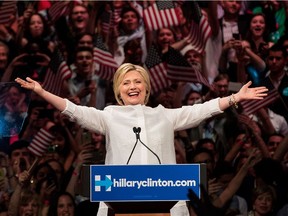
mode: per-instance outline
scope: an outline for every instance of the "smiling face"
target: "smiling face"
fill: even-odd
[[[267,192],[266,193],[260,194],[256,199],[254,203],[253,207],[259,216],[260,215],[268,215],[272,210],[273,198],[271,194]]]
[[[78,33],[85,30],[88,23],[89,17],[89,15],[86,8],[80,5],[76,5],[72,10],[71,19],[72,24],[75,29],[77,29]]]
[[[119,87],[120,97],[124,104],[125,105],[135,105],[139,104],[143,105],[145,104],[146,90],[146,85],[143,77],[138,71],[134,70],[127,72],[124,76],[122,82],[121,82]]]
[[[28,202],[20,206],[19,213],[20,216],[37,216],[38,214],[39,206],[36,200],[34,199],[33,199]]]
[[[162,28],[160,31],[159,29],[158,38],[157,38],[159,46],[163,49],[166,48],[175,42],[174,34],[173,33],[170,29],[166,28]]]
[[[258,15],[254,17],[253,17],[250,23],[250,30],[253,36],[256,37],[262,37],[265,29],[265,20],[263,16],[262,15]]]
[[[79,73],[82,75],[87,76],[91,74],[93,66],[93,54],[91,52],[87,51],[79,51],[76,55],[76,59],[75,64],[78,70],[78,74]]]
[[[59,197],[57,208],[57,215],[60,216],[74,216],[74,207],[73,200],[71,200],[71,198],[67,195],[61,195],[63,196]]]
[[[44,29],[44,25],[42,20],[40,16],[36,14],[32,15],[29,25],[31,35],[34,37],[38,37],[42,35]]]
[[[139,25],[139,21],[137,15],[134,11],[129,11],[124,14],[123,13],[122,22],[121,20],[122,26],[124,31],[129,34],[136,30],[137,29]]]

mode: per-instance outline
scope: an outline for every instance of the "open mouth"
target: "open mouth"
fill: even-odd
[[[131,97],[137,97],[139,94],[139,92],[131,92],[133,93],[129,93],[128,96]]]
[[[75,21],[77,25],[83,24],[85,20],[84,19],[83,17],[78,17]]]
[[[258,33],[262,33],[263,29],[264,28],[259,27],[255,27],[257,28],[254,28],[254,32]]]

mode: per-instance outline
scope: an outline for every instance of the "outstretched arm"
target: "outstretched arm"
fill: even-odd
[[[57,109],[62,112],[66,107],[66,103],[65,99],[64,99],[45,90],[42,87],[38,82],[28,77],[27,76],[26,81],[20,78],[16,78],[15,81],[21,85],[21,87],[25,88],[26,89],[31,90],[37,94],[49,103],[51,104]]]
[[[219,99],[219,106],[222,111],[233,105],[236,106],[237,104],[238,103],[245,100],[250,100],[255,99],[259,100],[264,98],[267,94],[268,89],[267,88],[263,86],[261,87],[257,87],[249,88],[249,87],[252,83],[250,80],[249,82],[242,86],[242,87],[237,93],[233,94],[230,96],[224,97]]]

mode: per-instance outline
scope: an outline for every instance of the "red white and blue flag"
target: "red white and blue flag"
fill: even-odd
[[[173,1],[166,0],[164,1],[157,1],[143,10],[143,19],[146,26],[150,31],[155,30],[157,30],[166,27],[178,26],[180,23],[180,16],[179,16],[181,9],[180,7],[176,7],[173,3]]]
[[[167,78],[167,73],[165,64],[163,63],[161,58],[155,46],[153,45],[152,45],[149,50],[148,53],[145,63],[145,65],[150,74],[151,84],[151,89],[152,94],[156,93],[169,86],[171,83]]]
[[[178,51],[170,47],[168,51],[167,71],[167,75],[168,79],[175,81],[188,82],[197,83],[201,83],[209,87],[210,86],[208,81],[206,77],[204,77],[202,73],[201,66],[199,65],[193,65],[189,64],[182,54]]]
[[[108,80],[113,80],[113,77],[115,72],[119,66],[118,65],[114,59],[113,55],[111,54],[105,45],[103,41],[103,39],[98,33],[95,38],[95,43],[93,53],[93,61],[97,64],[99,65],[99,69],[96,72],[96,74],[100,76],[102,78]]]

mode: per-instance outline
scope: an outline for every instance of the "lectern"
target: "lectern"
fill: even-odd
[[[188,196],[188,189],[192,189],[200,198],[200,184],[206,183],[206,164],[177,164],[175,165],[84,165],[81,171],[80,180],[77,186],[76,191],[81,195],[90,198],[90,201],[95,202],[103,201],[109,206],[110,215],[123,214],[127,215],[141,213],[169,213],[171,208],[180,200],[186,201],[189,200]]]

